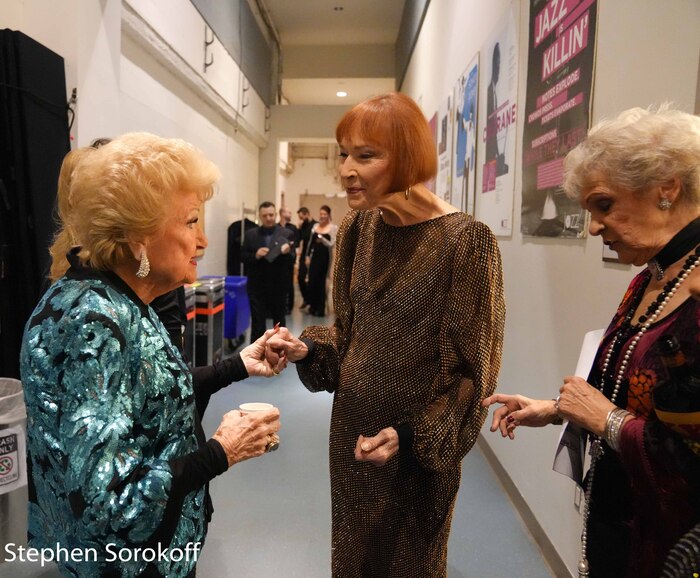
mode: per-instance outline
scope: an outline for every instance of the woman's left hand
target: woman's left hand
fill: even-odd
[[[389,427],[380,431],[376,436],[372,437],[359,436],[356,444],[355,453],[355,459],[358,461],[366,461],[378,466],[382,466],[399,451],[399,441],[398,434],[393,427]]]
[[[568,419],[596,435],[604,435],[605,425],[608,413],[616,406],[597,389],[592,386],[583,378],[576,376],[566,376],[564,380],[564,384],[560,389],[560,394],[558,403],[559,413],[563,418]]]
[[[245,348],[240,353],[241,357],[249,376],[257,376],[270,377],[278,374],[287,367],[287,360],[286,356],[282,356],[278,357],[276,363],[272,364],[266,357],[266,346],[269,339],[279,331],[279,326],[273,329],[267,330],[259,339]]]

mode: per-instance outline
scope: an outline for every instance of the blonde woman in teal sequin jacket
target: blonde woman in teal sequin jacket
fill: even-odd
[[[212,439],[206,440],[199,420],[210,395],[219,388],[250,375],[271,375],[283,368],[263,361],[264,345],[272,330],[225,365],[211,367],[196,382],[149,303],[156,297],[196,279],[196,253],[208,244],[197,222],[203,202],[211,196],[219,170],[187,142],[137,132],[118,138],[81,160],[72,174],[70,192],[71,213],[62,217],[80,245],[70,254],[71,269],[47,291],[27,323],[21,357],[21,368],[28,413],[29,519],[29,547],[52,549],[62,573],[72,576],[193,576],[212,510],[207,489],[207,482],[240,461],[262,455],[280,422],[277,409],[256,416],[227,412]]]

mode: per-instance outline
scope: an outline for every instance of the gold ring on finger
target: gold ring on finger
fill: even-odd
[[[269,440],[265,448],[265,452],[267,453],[275,451],[279,448],[279,441],[280,443],[279,437],[275,434],[269,434]]]

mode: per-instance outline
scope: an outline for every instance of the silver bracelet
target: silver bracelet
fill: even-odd
[[[609,412],[606,419],[604,434],[604,438],[608,445],[615,451],[619,451],[622,425],[626,417],[632,414],[624,409],[616,407]]]
[[[552,419],[550,423],[553,425],[561,425],[563,424],[563,420],[562,416],[558,413],[559,411],[559,404],[560,396],[556,396],[558,397],[552,399],[556,413],[556,414]]]

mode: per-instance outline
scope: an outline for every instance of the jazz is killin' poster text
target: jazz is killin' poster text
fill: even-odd
[[[479,57],[478,52],[458,80],[455,89],[454,136],[452,190],[452,205],[467,213],[474,214],[475,181],[476,167],[476,139],[478,88],[478,67]]]
[[[487,224],[497,236],[510,236],[512,232],[517,117],[519,113],[517,103],[518,81],[518,48],[514,8],[512,3],[489,39],[483,44],[481,52],[481,69],[484,74],[479,87],[480,112],[478,122],[478,145],[477,155],[478,163],[475,212],[477,219]]]
[[[586,215],[575,199],[568,198],[560,187],[563,181],[563,164],[566,154],[586,137],[590,122],[595,56],[597,9],[597,0],[532,0],[529,29],[529,55],[523,148],[523,172],[521,233],[528,236],[581,238],[586,236]]]

